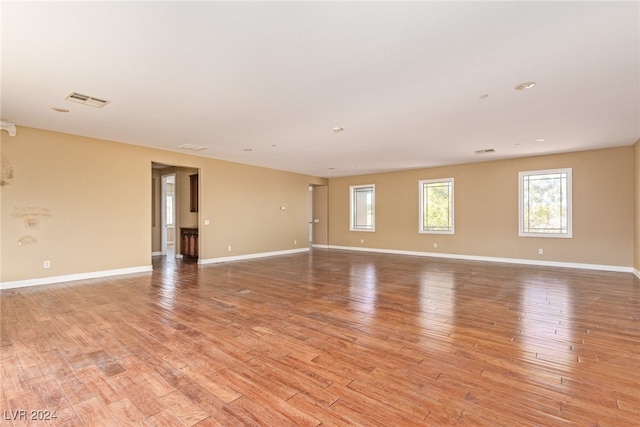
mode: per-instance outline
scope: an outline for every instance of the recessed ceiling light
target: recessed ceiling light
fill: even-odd
[[[243,151],[247,152],[251,152],[253,150],[250,148],[244,148]]]
[[[51,107],[52,110],[61,113],[68,113],[70,110],[60,107]]]
[[[202,151],[207,149],[207,147],[203,146],[196,145],[192,144],[184,144],[180,146],[179,147],[179,148],[195,151]]]
[[[337,133],[341,132],[345,129],[341,127],[334,127],[332,130]]]
[[[517,90],[525,90],[533,88],[536,84],[535,82],[531,81],[529,82],[527,82],[516,85],[515,88]]]
[[[542,142],[546,142],[546,139],[542,138],[538,139],[536,139],[535,142],[542,143]]]

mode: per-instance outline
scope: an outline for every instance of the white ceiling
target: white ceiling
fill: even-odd
[[[339,176],[617,146],[631,145],[640,138],[640,2],[101,2],[2,2],[2,46],[1,117],[16,124],[177,151],[182,144],[204,145],[207,149],[194,154],[320,176]],[[111,102],[100,109],[63,100],[71,90]],[[516,91],[513,86],[530,80],[538,83],[532,90]],[[496,153],[477,155],[474,150],[493,148]],[[69,113],[54,112],[51,107],[67,108]],[[340,134],[332,131],[335,126],[345,128]]]

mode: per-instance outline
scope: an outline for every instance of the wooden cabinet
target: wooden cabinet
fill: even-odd
[[[187,257],[198,258],[198,228],[180,228],[180,252],[183,256]]]

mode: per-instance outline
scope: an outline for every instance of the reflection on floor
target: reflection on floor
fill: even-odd
[[[167,250],[166,255],[152,256],[152,265],[154,270],[162,270],[169,271],[181,268],[184,265],[191,265],[189,264],[197,265],[197,258],[183,257],[185,258],[176,258],[176,250],[175,245],[167,244]]]

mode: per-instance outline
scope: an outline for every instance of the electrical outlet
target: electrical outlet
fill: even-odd
[[[360,242],[362,245],[364,243],[364,239],[361,239]]]
[[[541,247],[539,250],[538,248],[538,254],[541,255],[545,252],[544,251]]]
[[[434,248],[438,248],[438,243],[434,243],[433,246]]]
[[[228,245],[227,250],[230,252],[232,250],[232,246],[230,245]]]
[[[43,268],[45,269],[49,269],[51,266],[51,261],[49,260],[45,260],[43,263]]]
[[[295,245],[297,245],[297,240],[294,240],[293,243]]]

